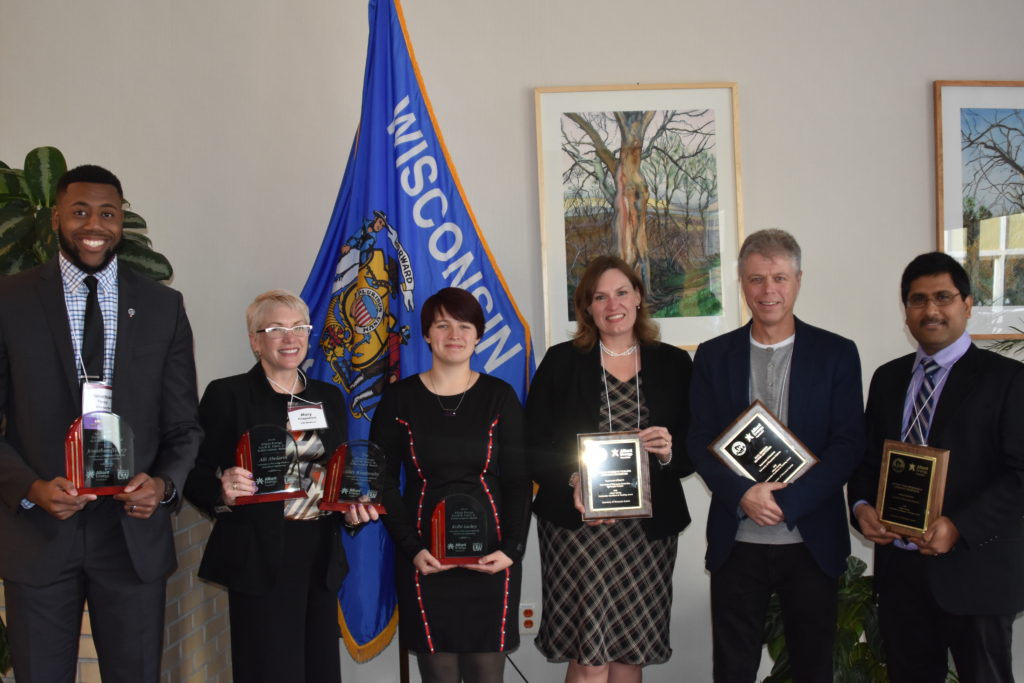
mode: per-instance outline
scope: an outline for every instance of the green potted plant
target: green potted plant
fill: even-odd
[[[847,562],[847,569],[839,580],[836,642],[833,651],[833,682],[838,683],[886,683],[888,678],[873,589],[873,576],[865,575],[866,563],[852,555]],[[774,664],[771,674],[761,683],[785,683],[793,681],[784,634],[780,603],[777,595],[773,595],[769,603],[763,638]],[[953,683],[959,680],[951,670],[946,680]]]
[[[54,257],[58,249],[56,236],[51,227],[51,213],[56,201],[56,185],[59,178],[67,169],[65,158],[59,150],[53,147],[40,147],[28,152],[22,169],[15,169],[0,160],[0,276],[12,274],[47,261]],[[145,221],[138,213],[125,209],[123,238],[117,250],[119,260],[146,276],[159,281],[169,280],[174,272],[166,257],[152,249]]]

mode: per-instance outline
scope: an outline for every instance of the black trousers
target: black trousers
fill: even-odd
[[[713,643],[713,670],[715,683],[751,683],[755,681],[761,657],[764,622],[771,593],[778,593],[781,604],[785,636],[795,683],[832,683],[832,654],[836,628],[837,604],[837,580],[826,575],[809,554],[804,544],[770,545],[737,542],[725,564],[711,573],[711,600]]]
[[[91,626],[103,683],[156,683],[160,678],[165,599],[165,579],[144,583],[136,575],[127,549],[121,524],[122,505],[108,498],[104,498],[74,516],[77,528],[73,544],[63,568],[55,582],[44,586],[34,586],[5,579],[6,602],[13,668],[18,683],[73,683],[76,679],[78,651],[84,603],[88,601]],[[2,552],[17,552],[16,548]]]
[[[256,595],[229,590],[229,613],[231,632],[233,679],[236,683],[341,683],[337,592],[325,584],[330,542],[334,539],[332,526],[339,524],[335,515],[315,521],[284,521],[284,562],[274,588],[269,592]]]
[[[925,562],[933,561],[917,552],[893,549],[884,551],[887,555],[877,576],[876,587],[878,593],[880,626],[885,648],[889,680],[893,683],[944,683],[947,677],[948,653],[952,653],[959,680],[963,683],[1012,683],[1011,648],[1013,615],[975,616],[949,614],[938,605],[928,585]]]

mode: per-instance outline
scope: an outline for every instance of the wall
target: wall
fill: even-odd
[[[1019,34],[1024,5],[1017,0],[861,0],[714,0],[619,2],[608,0],[406,1],[406,18],[434,108],[480,225],[537,340],[544,339],[532,88],[559,85],[728,81],[739,83],[739,122],[746,229],[786,226],[804,246],[804,286],[797,309],[800,317],[853,338],[860,348],[866,378],[883,361],[913,348],[905,334],[896,290],[900,269],[913,255],[935,247],[931,82],[936,79],[1020,79]],[[34,145],[57,144],[73,163],[104,163],[120,174],[133,205],[150,221],[154,242],[176,265],[175,286],[183,291],[196,332],[200,382],[245,369],[250,362],[242,325],[243,308],[255,293],[275,286],[300,289],[324,232],[357,122],[366,40],[366,5],[360,0],[127,1],[0,0],[0,158],[15,166]],[[697,519],[682,536],[675,580],[672,663],[648,670],[648,681],[670,680],[682,664],[693,681],[710,678],[707,578],[702,569],[705,490],[698,480],[688,480],[685,489]],[[346,681],[397,681],[396,657],[391,651],[367,666],[346,665]],[[529,642],[513,658],[533,681],[555,680],[559,670],[542,662]],[[523,598],[540,602],[534,541],[527,564]]]

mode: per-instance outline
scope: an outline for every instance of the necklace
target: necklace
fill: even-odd
[[[454,408],[447,408],[442,402],[439,394],[436,390],[436,386],[428,371],[426,375],[430,383],[430,389],[442,411],[442,414],[446,417],[456,417],[459,410],[472,381],[472,372],[470,372],[467,381],[466,386]]]
[[[604,345],[603,342],[599,341],[599,345],[602,352],[610,357],[623,357],[631,355],[635,353],[638,345],[635,343],[623,351],[619,352],[613,351]]]
[[[293,400],[295,397],[295,389],[301,375],[304,385],[305,383],[305,377],[301,370],[297,369],[297,371],[290,388],[286,388],[277,382],[268,375],[265,375],[266,379],[275,387],[279,389],[283,393],[287,393]]]
[[[603,357],[601,357],[602,376],[604,387],[608,417],[608,432],[612,432],[612,413],[610,405],[610,398],[607,380],[607,371],[604,364]],[[634,378],[636,389],[637,421],[637,429],[640,430],[641,419],[639,381],[639,364],[638,359],[635,355],[634,359],[635,373]],[[631,348],[621,353],[611,355],[622,356],[628,355],[634,352],[636,348],[636,343]],[[604,349],[602,344],[602,351]]]

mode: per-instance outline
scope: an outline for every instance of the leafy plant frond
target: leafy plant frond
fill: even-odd
[[[68,169],[64,155],[56,147],[39,147],[26,154],[24,169],[13,169],[0,160],[0,276],[12,274],[46,262],[58,252],[58,242],[51,226],[51,213],[56,202],[56,188],[58,179]],[[145,219],[135,211],[125,210],[123,238],[117,252],[120,259],[147,277],[161,281],[170,279],[174,273],[171,264],[163,255],[153,250]]]

